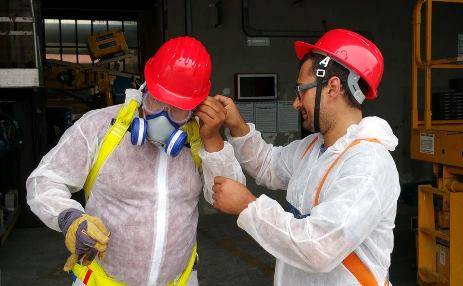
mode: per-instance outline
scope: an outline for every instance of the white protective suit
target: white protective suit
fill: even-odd
[[[105,257],[100,263],[110,276],[129,285],[165,285],[183,272],[191,255],[192,249],[195,243],[198,217],[198,202],[202,187],[201,177],[193,162],[190,149],[184,148],[177,157],[171,158],[160,148],[148,142],[142,146],[133,146],[130,141],[130,133],[127,133],[124,139],[105,162],[95,182],[85,209],[86,214],[101,218],[111,233],[110,240]],[[110,126],[111,119],[116,117],[120,106],[114,106],[87,113],[64,133],[58,144],[46,155],[27,180],[27,200],[33,212],[50,228],[59,231],[57,218],[62,211],[69,208],[85,211],[79,203],[71,199],[71,193],[81,190],[98,151],[99,146]],[[221,165],[214,163],[216,175],[226,175],[244,183],[244,174],[235,171],[240,168],[237,161],[223,157]],[[234,158],[232,146],[226,143],[223,152]],[[202,158],[207,164],[210,154],[202,151]],[[189,285],[197,284],[197,281],[189,281]],[[227,170],[234,170],[233,174]],[[211,190],[212,185],[206,187]]]
[[[384,284],[390,264],[390,255],[393,249],[393,232],[397,201],[400,191],[399,176],[394,162],[389,152],[394,150],[398,142],[387,122],[377,117],[366,117],[357,125],[351,125],[344,136],[339,139],[322,154],[320,150],[324,138],[319,134],[314,134],[283,147],[274,147],[263,140],[253,124],[249,124],[252,131],[242,137],[228,137],[239,162],[248,173],[255,178],[257,183],[271,189],[286,189],[288,202],[304,215],[311,215],[301,219],[295,218],[290,212],[286,212],[278,202],[263,194],[253,202],[239,215],[238,225],[253,237],[264,249],[277,258],[274,281],[274,285],[309,286],[359,285],[358,281],[342,264],[343,259],[349,254],[354,251],[374,275],[380,286]],[[329,166],[351,142],[360,138],[377,138],[381,144],[364,141],[348,150],[341,158],[329,174],[320,193],[319,205],[312,208],[317,187]],[[303,153],[315,136],[319,137],[312,149],[302,158]]]

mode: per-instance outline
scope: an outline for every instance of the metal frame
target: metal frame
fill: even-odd
[[[415,129],[425,127],[425,129],[442,130],[447,130],[446,122],[438,120],[432,120],[431,111],[431,75],[432,69],[463,69],[463,65],[458,63],[458,57],[435,60],[431,59],[432,16],[432,6],[433,2],[450,3],[459,3],[463,4],[463,0],[418,0],[413,13],[413,25],[412,80],[412,128]],[[425,108],[424,112],[425,116],[423,121],[418,120],[418,69],[424,69],[425,73]],[[421,11],[424,3],[426,4],[426,16],[425,59],[423,62],[421,55]],[[452,131],[463,131],[463,119],[457,123],[459,126],[456,130],[452,127]],[[454,125],[452,122],[448,125]]]
[[[436,187],[428,185],[420,185],[418,191],[418,283],[421,285],[436,285],[434,283],[441,285],[463,285],[463,266],[461,262],[463,258],[463,226],[460,219],[463,215],[463,184],[456,179],[463,174],[462,169],[434,164],[435,176],[439,177]],[[450,277],[448,278],[436,271],[436,242],[437,238],[449,245],[450,260]],[[437,229],[435,221],[435,212],[434,199],[435,195],[450,202],[448,211],[450,214],[450,228],[447,230]]]
[[[37,23],[38,19],[36,13],[36,0],[30,0],[31,17],[6,17],[2,15],[0,18],[0,22],[23,23],[31,23],[32,27],[32,30],[24,30],[18,31],[14,30],[4,31],[0,31],[0,35],[9,36],[17,36],[32,37],[34,47],[35,67],[33,68],[0,68],[0,88],[33,88],[40,87],[42,83],[41,73],[42,67],[39,36],[37,32]]]
[[[458,64],[458,57],[435,60],[431,58],[432,18],[432,12],[433,2],[447,3],[445,2],[463,4],[463,0],[450,0],[446,1],[442,0],[418,0],[413,12],[412,76],[411,83],[412,90],[411,147],[411,157],[415,159],[454,166],[459,167],[463,167],[463,120],[433,120],[431,106],[431,93],[432,69],[463,69],[463,64]],[[424,120],[419,120],[418,116],[419,112],[418,107],[418,70],[424,70],[424,96],[420,97],[424,99]],[[435,148],[432,153],[424,153],[420,152],[421,136],[424,134],[430,134],[434,136],[435,144]],[[421,56],[421,11],[425,3],[426,7],[426,14],[425,61]]]
[[[459,181],[463,173],[463,120],[433,120],[431,110],[431,82],[433,69],[462,69],[463,65],[458,64],[458,57],[435,60],[431,58],[432,21],[432,14],[433,2],[463,4],[463,0],[418,0],[413,12],[412,83],[411,157],[423,161],[433,162],[434,175],[437,181],[435,186],[425,185],[418,186],[418,273],[417,277],[419,285],[463,285],[463,225],[460,221],[463,216],[463,183]],[[436,272],[436,243],[438,239],[449,244],[450,262],[450,278]],[[449,203],[448,210],[442,210],[448,212],[450,218],[449,229],[444,231],[436,228],[434,198],[438,196]],[[424,120],[418,120],[418,70],[424,70]],[[426,7],[426,14],[425,59],[421,58],[421,11],[425,3]]]

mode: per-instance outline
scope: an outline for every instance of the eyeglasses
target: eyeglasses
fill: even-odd
[[[317,86],[317,81],[316,81],[312,83],[302,84],[297,84],[295,87],[295,92],[297,97],[299,101],[302,101],[302,95],[308,90]]]
[[[191,110],[183,110],[164,103],[159,101],[155,99],[148,93],[146,93],[143,98],[143,104],[142,106],[145,112],[149,114],[157,114],[163,111],[167,111],[169,116],[172,121],[179,125],[183,125],[185,123],[192,117],[193,111]]]

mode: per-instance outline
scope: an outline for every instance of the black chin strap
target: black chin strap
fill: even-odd
[[[325,70],[329,63],[330,59],[328,56],[318,63],[318,67],[316,71],[317,82],[316,93],[315,101],[314,114],[314,130],[316,133],[320,132],[320,126],[319,117],[320,109],[321,97],[322,85],[324,82],[326,73]]]
[[[317,82],[316,93],[314,111],[314,130],[316,133],[320,132],[319,119],[320,106],[321,96],[321,90],[322,78],[317,78]]]

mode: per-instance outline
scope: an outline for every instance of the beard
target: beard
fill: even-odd
[[[323,109],[320,109],[319,118],[319,132],[322,134],[326,134],[326,133],[333,125],[333,118],[328,115]]]
[[[302,126],[302,127],[310,132],[314,133],[319,132],[322,134],[325,134],[332,124],[331,120],[327,113],[326,113],[321,107],[318,115],[319,117],[319,129],[317,132],[315,129],[314,123],[315,119],[313,118],[309,114],[305,109],[301,110]],[[306,118],[304,120],[304,113]]]

